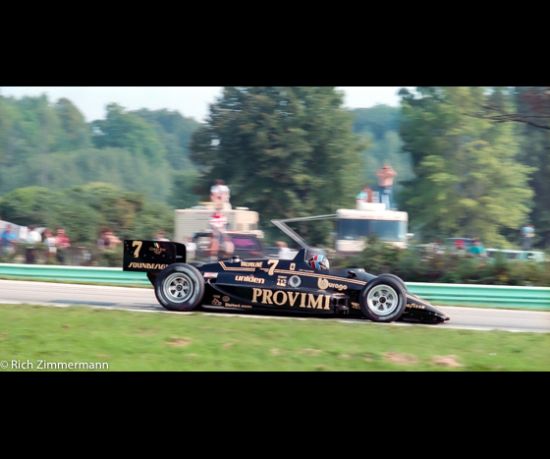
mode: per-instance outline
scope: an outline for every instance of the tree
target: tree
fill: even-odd
[[[182,209],[192,207],[198,203],[198,198],[193,192],[193,187],[195,186],[197,178],[197,174],[195,170],[189,170],[187,171],[174,173],[174,177],[171,194],[168,201],[170,205],[177,209]]]
[[[533,128],[550,131],[550,87],[520,87],[516,89],[517,105],[507,107],[488,101],[478,104],[476,108],[472,113],[481,118],[491,120],[499,123],[510,122],[514,122],[521,123]]]
[[[192,118],[184,117],[177,111],[164,110],[155,110],[141,109],[130,113],[139,116],[149,124],[155,127],[157,133],[167,152],[166,157],[172,168],[179,170],[184,170],[195,169],[189,158],[189,145],[192,134],[199,128],[200,124]]]
[[[394,188],[397,196],[401,190],[401,183],[411,180],[414,175],[412,168],[410,154],[403,151],[402,141],[399,134],[401,108],[384,105],[377,105],[373,107],[354,109],[352,113],[354,117],[353,132],[361,136],[365,142],[362,153],[365,166],[363,177],[365,182],[374,187],[378,181],[376,173],[385,163],[390,164],[397,172]]]
[[[514,126],[498,124],[471,115],[480,102],[499,105],[504,109],[512,109],[510,98],[503,92],[485,88],[435,87],[421,87],[414,93],[402,89],[403,116],[401,130],[405,150],[411,153],[416,178],[406,185],[404,194],[406,210],[410,211],[410,219],[416,231],[420,231],[424,239],[469,235],[481,237],[486,244],[507,245],[506,241],[501,232],[507,228],[517,229],[529,211],[529,203],[532,193],[527,182],[530,169],[518,161],[518,141]]]
[[[197,192],[206,197],[210,186],[216,178],[222,178],[231,186],[232,202],[258,210],[264,220],[334,212],[338,206],[349,206],[360,184],[362,167],[359,156],[359,143],[351,131],[352,117],[342,106],[342,94],[329,87],[226,87],[217,102],[211,106],[207,123],[193,134],[191,145],[191,158],[197,163],[200,175],[196,187]],[[325,222],[302,229],[312,243],[323,241],[328,233],[329,225]]]
[[[0,216],[4,219],[20,225],[30,225],[45,226],[51,229],[64,227],[74,243],[95,243],[101,229],[107,227],[114,231],[121,239],[126,238],[130,239],[151,238],[160,228],[171,234],[173,227],[173,211],[163,204],[149,201],[143,194],[127,192],[118,187],[105,183],[93,182],[87,184],[60,190],[53,190],[41,187],[27,187],[15,189],[0,198]]]
[[[71,101],[65,98],[61,98],[55,105],[55,109],[61,125],[63,133],[56,149],[60,151],[75,150],[90,147],[91,143],[91,131],[83,115]]]
[[[535,124],[525,122],[519,125],[521,136],[521,149],[520,158],[523,163],[533,168],[534,172],[531,177],[530,184],[534,192],[534,204],[530,217],[531,222],[535,225],[537,237],[540,246],[547,248],[550,244],[550,179],[550,130],[538,125],[550,126],[550,87],[519,87],[514,90],[517,108],[518,119],[536,120]]]
[[[156,163],[159,167],[166,157],[166,151],[154,128],[143,119],[135,114],[126,112],[123,107],[115,103],[107,105],[107,114],[105,120],[97,120],[92,123],[94,144],[99,148],[112,147],[126,149],[138,157],[144,157],[152,164]]]

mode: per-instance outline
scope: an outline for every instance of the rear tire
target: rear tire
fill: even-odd
[[[389,322],[398,320],[405,310],[406,304],[406,289],[402,280],[396,276],[392,275],[383,274],[368,283],[361,293],[360,302],[361,311],[369,319],[376,322]]]
[[[201,304],[205,290],[204,279],[201,272],[196,268],[188,264],[178,263],[170,265],[158,274],[154,284],[155,295],[160,304],[166,309],[176,311],[190,311],[195,309]]]

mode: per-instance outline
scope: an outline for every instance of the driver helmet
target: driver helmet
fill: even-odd
[[[315,255],[309,259],[308,263],[312,269],[320,271],[320,270],[327,271],[329,270],[329,262],[327,258],[323,255],[319,254],[320,255]]]

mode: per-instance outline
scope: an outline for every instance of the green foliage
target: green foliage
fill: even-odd
[[[339,371],[550,371],[549,351],[550,337],[549,333],[513,333],[502,331],[457,330],[451,328],[414,326],[407,327],[371,326],[351,321],[331,320],[266,320],[259,318],[234,316],[229,320],[221,314],[194,314],[183,316],[176,314],[151,314],[78,307],[60,308],[17,304],[0,306],[0,353],[15,361],[34,363],[34,371],[38,371],[36,362],[89,362],[109,364],[99,371]]]
[[[184,117],[178,112],[167,110],[152,110],[142,109],[130,113],[140,117],[155,128],[157,135],[164,146],[166,150],[166,158],[172,168],[178,171],[184,171],[189,172],[194,170],[195,168],[189,157],[189,145],[193,132],[200,127],[200,123],[191,118]]]
[[[499,90],[490,91],[485,88],[429,87],[417,89],[417,95],[404,90],[402,94],[403,113],[401,131],[405,150],[410,152],[416,177],[407,184],[404,192],[405,210],[409,211],[414,226],[413,231],[420,233],[424,239],[469,235],[480,237],[485,244],[506,246],[507,242],[502,235],[503,230],[520,227],[529,211],[529,203],[532,193],[526,182],[531,169],[518,162],[518,145],[516,128],[508,124],[499,124],[470,115],[486,100],[496,103],[512,104],[510,96]]]
[[[193,190],[197,180],[198,174],[195,170],[188,170],[186,171],[174,173],[174,179],[171,194],[168,202],[173,208],[180,209],[188,208],[198,204],[198,199]]]
[[[401,183],[411,180],[414,176],[412,169],[410,154],[403,151],[403,143],[399,135],[400,119],[400,108],[382,105],[351,110],[354,117],[353,132],[361,136],[365,145],[362,153],[365,165],[363,179],[367,183],[374,188],[378,182],[376,172],[386,163],[390,164],[397,173],[394,189],[397,196],[401,190]]]
[[[524,164],[533,167],[534,171],[530,180],[530,184],[534,192],[534,203],[530,218],[535,227],[537,236],[536,241],[540,247],[550,247],[550,130],[537,127],[526,123],[519,126],[521,147],[520,158]],[[535,120],[538,124],[550,120],[550,94],[548,87],[522,87],[516,88],[515,93],[519,115],[530,121]]]
[[[120,238],[150,238],[161,228],[170,235],[173,227],[173,213],[166,205],[150,202],[138,193],[126,192],[113,185],[105,183],[88,183],[88,184],[59,191],[38,187],[32,187],[16,189],[0,198],[0,214],[2,218],[16,224],[45,226],[54,229],[63,226],[73,242],[92,243],[96,242],[102,228],[108,227]]]
[[[99,148],[108,147],[112,147],[126,149],[134,154],[145,158],[152,164],[160,160],[165,159],[166,152],[164,147],[160,141],[154,128],[142,118],[132,113],[126,112],[123,107],[115,103],[107,105],[107,114],[105,120],[97,120],[92,123],[93,131],[93,139],[95,146]]]
[[[374,238],[370,238],[364,250],[356,256],[350,259],[338,259],[333,261],[332,265],[342,268],[352,266],[360,267],[373,274],[392,273],[409,282],[430,282],[453,283],[511,285],[527,285],[550,286],[550,262],[540,263],[534,262],[508,261],[503,258],[490,259],[468,255],[462,255],[451,253],[434,253],[421,248],[400,249],[382,242]]]
[[[272,219],[334,212],[338,206],[350,205],[360,185],[361,160],[358,153],[359,143],[351,131],[352,118],[342,107],[342,94],[329,87],[226,87],[222,96],[211,108],[207,124],[194,133],[191,145],[192,159],[198,164],[200,173],[196,189],[206,199],[210,186],[216,178],[222,178],[231,187],[232,203],[260,211],[264,222]],[[325,223],[306,227],[303,234],[314,243],[326,239],[329,226]]]
[[[73,103],[65,97],[58,100],[54,107],[62,128],[63,132],[58,141],[56,150],[65,151],[76,150],[86,148],[91,146],[91,130],[84,117]]]
[[[88,124],[77,108],[67,99],[61,99],[51,105],[46,96],[17,99],[0,96],[0,194],[19,188],[36,185],[58,190],[96,181],[107,182],[124,189],[143,193],[150,198],[166,202],[171,198],[175,187],[184,191],[189,201],[197,200],[191,191],[195,170],[189,158],[188,144],[191,134],[200,125],[196,121],[166,110],[128,112],[116,104],[109,105],[106,119]],[[174,185],[174,170],[178,173],[178,183]]]

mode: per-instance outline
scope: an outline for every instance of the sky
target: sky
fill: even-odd
[[[192,117],[199,121],[204,121],[208,113],[209,104],[214,103],[216,99],[221,93],[222,87],[0,87],[0,96],[13,96],[19,98],[23,96],[34,96],[45,94],[54,102],[63,97],[67,98],[73,102],[84,115],[88,122],[105,117],[105,107],[108,103],[115,102],[129,110],[135,110],[143,108],[153,109],[160,109],[164,108],[179,111],[183,116]],[[401,87],[339,87],[345,94],[344,105],[348,108],[366,108],[379,104],[385,104],[395,106],[399,104],[398,92]]]

